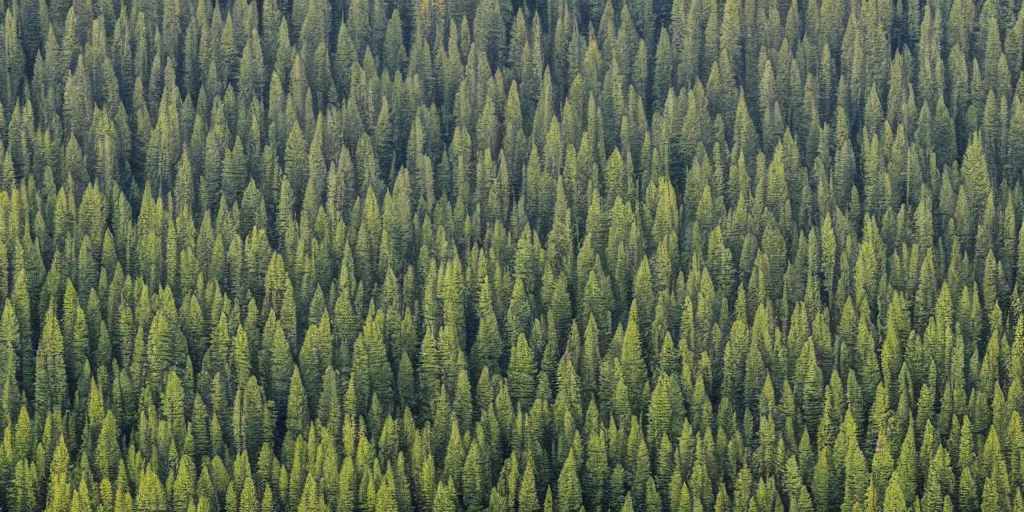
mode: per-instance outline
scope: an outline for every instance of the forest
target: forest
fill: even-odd
[[[1021,0],[0,0],[0,509],[11,512],[1024,512],[1024,11]]]

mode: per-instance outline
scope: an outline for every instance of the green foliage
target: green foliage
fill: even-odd
[[[0,460],[0,509],[18,511],[508,511],[1011,510],[1024,509],[1024,262],[1021,173],[1024,159],[1024,13],[1019,2],[740,1],[470,2],[124,0],[0,0]]]

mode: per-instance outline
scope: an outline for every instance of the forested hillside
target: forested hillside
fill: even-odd
[[[1024,511],[1024,13],[1018,0],[38,0],[0,0],[0,509],[14,512],[395,512],[688,512]]]

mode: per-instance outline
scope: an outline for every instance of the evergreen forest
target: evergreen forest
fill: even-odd
[[[1024,12],[1021,0],[0,0],[0,510],[12,512],[1023,512],[1024,506]]]

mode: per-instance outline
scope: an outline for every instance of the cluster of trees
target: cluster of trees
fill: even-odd
[[[1024,14],[1020,0],[418,0],[0,0],[0,508],[16,512],[558,511],[1024,511],[1024,86]]]

